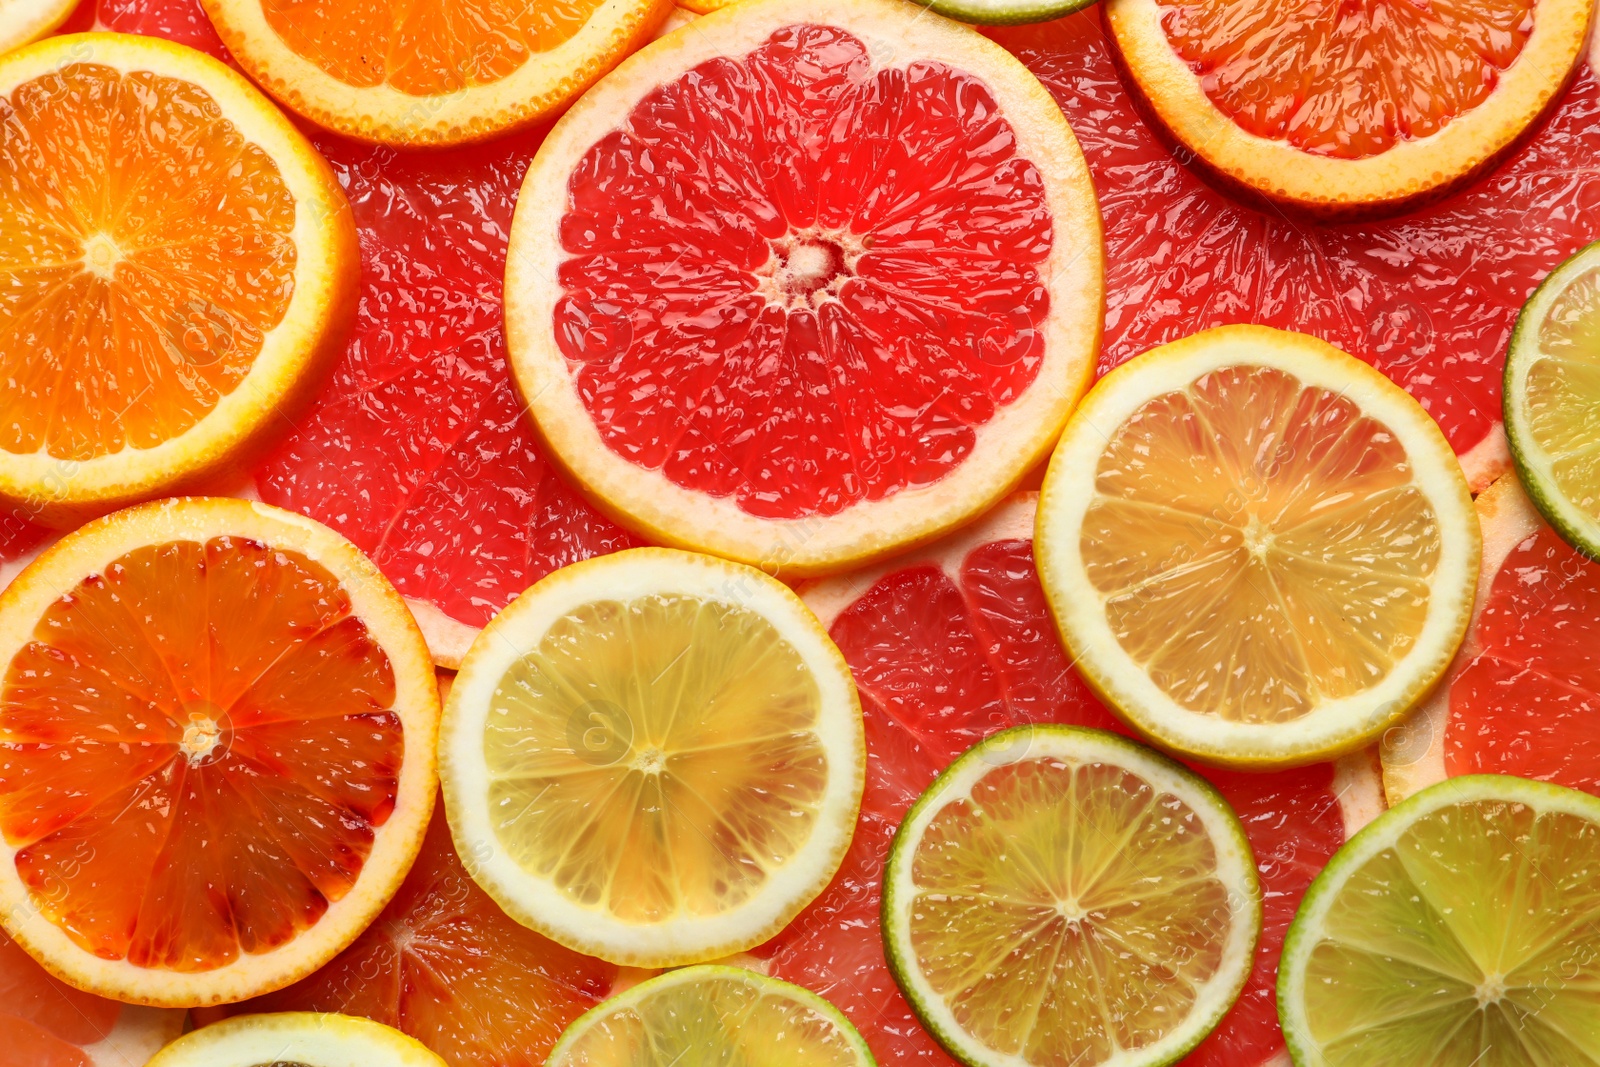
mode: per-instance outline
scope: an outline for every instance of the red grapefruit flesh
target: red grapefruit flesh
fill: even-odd
[[[774,974],[814,989],[847,1012],[883,1063],[953,1064],[918,1024],[884,963],[878,923],[880,881],[890,839],[903,814],[935,775],[970,745],[1002,728],[1025,722],[1056,722],[1128,731],[1099,703],[1072,668],[1056,635],[1034,567],[1032,551],[1033,495],[1024,493],[1005,504],[976,528],[899,562],[810,586],[804,592],[852,666],[861,696],[868,740],[868,781],[857,835],[840,873],[828,890],[781,935],[759,950]],[[1347,825],[1376,812],[1376,777],[1358,774],[1354,760],[1340,772],[1357,779],[1348,815],[1335,792],[1335,768],[1327,764],[1264,775],[1201,769],[1237,809],[1258,859],[1264,894],[1264,926],[1254,971],[1238,1003],[1215,1032],[1182,1062],[1192,1067],[1256,1067],[1282,1052],[1273,992],[1281,940],[1304,889],[1345,838]]]

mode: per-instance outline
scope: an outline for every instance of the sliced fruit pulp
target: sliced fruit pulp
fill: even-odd
[[[831,887],[779,936],[755,952],[769,959],[773,973],[819,992],[852,1017],[882,1063],[953,1064],[919,1025],[888,972],[878,931],[879,891],[890,840],[902,816],[932,778],[966,748],[999,729],[1023,722],[1060,722],[1127,731],[1093,696],[1072,668],[1056,635],[1034,568],[1031,541],[1015,540],[984,544],[967,555],[956,581],[931,564],[907,567],[884,576],[840,614],[830,631],[851,665],[861,692],[868,742],[868,777],[857,834]],[[1282,1050],[1274,998],[1277,958],[1284,932],[1308,883],[1344,839],[1344,826],[1328,766],[1261,775],[1203,769],[1240,814],[1258,862],[1264,893],[1264,925],[1254,970],[1239,1001],[1217,1030],[1184,1061],[1190,1067],[1254,1067]]]
[[[50,975],[4,932],[0,931],[0,1024],[0,1067],[91,1067],[80,1047],[95,1044],[109,1035],[123,1012],[120,1004],[76,990]]]
[[[573,952],[512,921],[468,876],[456,855],[443,807],[438,803],[415,865],[386,909],[350,947],[314,974],[283,990],[201,1016],[283,1011],[323,1011],[365,1016],[408,1033],[442,1056],[453,1067],[541,1067],[559,1035],[570,1022],[611,993],[619,974],[617,966]]]
[[[1268,139],[1284,141],[1308,153],[1353,159],[1377,156],[1401,141],[1425,138],[1484,101],[1522,51],[1534,27],[1536,0],[1492,0],[1463,4],[1421,4],[1400,0],[1271,0],[1156,0],[1162,11],[1161,26],[1174,50],[1194,68],[1211,103],[1245,130]]]
[[[1488,1062],[1553,1067],[1595,1062],[1597,962],[1592,934],[1600,908],[1592,872],[1600,861],[1600,826],[1571,812],[1541,811],[1510,799],[1482,798],[1451,804],[1420,819],[1348,877],[1306,962],[1305,986],[1320,995],[1305,997],[1307,1022],[1328,1067],[1353,1067],[1379,1062],[1398,1065],[1468,1065]]]
[[[1571,280],[1551,306],[1536,335],[1541,356],[1529,366],[1524,384],[1529,431],[1550,458],[1549,471],[1564,497],[1591,517],[1600,518],[1600,431],[1593,414],[1600,395],[1600,270],[1590,270]]]
[[[206,91],[191,83],[143,71],[127,73],[86,61],[21,84],[0,104],[0,241],[0,365],[11,384],[0,398],[0,448],[82,461],[131,447],[149,448],[190,429],[245,378],[269,331],[282,320],[293,292],[295,205],[274,163],[260,147],[245,141]]]
[[[483,738],[489,804],[500,843],[522,868],[551,883],[569,900],[635,924],[720,914],[751,899],[813,834],[828,787],[828,760],[817,733],[823,695],[800,653],[760,613],[734,604],[653,593],[627,601],[593,601],[563,616],[504,676],[492,697]]]
[[[1440,551],[1436,514],[1412,479],[1404,450],[1391,431],[1343,397],[1267,367],[1230,367],[1206,374],[1185,388],[1154,397],[1113,430],[1098,463],[1094,496],[1084,518],[1079,544],[1088,577],[1103,598],[1107,620],[1119,644],[1175,702],[1191,710],[1249,722],[1292,722],[1325,701],[1355,695],[1382,680],[1409,650],[1426,621],[1433,573]]]
[[[198,972],[285,944],[311,925],[356,882],[378,829],[393,811],[403,747],[390,660],[352,613],[348,598],[328,570],[297,553],[235,538],[160,543],[131,551],[57,600],[7,668],[0,704],[0,830],[15,848],[17,870],[39,909],[88,952],[145,967]]]
[[[555,311],[556,342],[573,366],[582,401],[613,452],[682,486],[733,501],[748,514],[783,519],[826,514],[941,479],[966,458],[982,426],[1030,386],[1041,362],[1048,295],[1040,270],[1055,238],[1039,169],[1018,154],[1014,134],[988,89],[973,76],[934,61],[876,70],[862,42],[837,28],[798,26],[780,30],[747,57],[712,60],[655,91],[573,170],[570,207],[561,222],[563,296]]]
[[[548,52],[578,33],[601,0],[541,0],[537,3],[506,3],[499,0],[456,0],[403,4],[380,0],[346,6],[290,0],[265,0],[261,7],[267,23],[295,53],[342,82],[362,89],[384,85],[412,96],[428,96],[450,93],[500,80],[522,67],[534,53]]]
[[[1600,620],[1600,566],[1579,554],[1542,523],[1538,531],[1511,550],[1494,579],[1477,622],[1474,639],[1481,651],[1451,682],[1444,751],[1447,774],[1499,773],[1550,781],[1600,795]]]

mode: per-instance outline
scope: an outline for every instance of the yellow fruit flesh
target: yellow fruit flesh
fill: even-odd
[[[1537,342],[1541,355],[1529,366],[1523,392],[1531,435],[1550,458],[1549,473],[1567,500],[1589,517],[1600,520],[1600,269],[1579,274],[1558,296],[1538,329]]]
[[[1325,701],[1358,694],[1380,681],[1413,645],[1423,627],[1441,544],[1434,510],[1414,483],[1404,449],[1387,428],[1335,393],[1307,386],[1282,370],[1241,365],[1208,373],[1188,387],[1149,400],[1115,431],[1099,461],[1094,496],[1083,522],[1079,548],[1116,640],[1166,694],[1184,708],[1240,723],[1278,723],[1295,720]]]
[[[606,911],[623,922],[656,923],[679,917],[718,915],[751,897],[810,837],[827,787],[829,768],[817,730],[821,705],[819,689],[799,653],[759,614],[733,605],[675,595],[651,595],[625,601],[593,601],[563,617],[505,674],[491,701],[484,742],[495,834],[514,861],[577,903]]]

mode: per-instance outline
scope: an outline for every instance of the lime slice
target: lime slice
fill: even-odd
[[[743,1067],[873,1067],[874,1061],[863,1039],[844,1015],[822,998],[801,987],[743,969],[725,966],[695,966],[664,973],[596,1006],[571,1024],[553,1049],[545,1067],[685,1067],[716,1064]]]
[[[389,1067],[447,1067],[443,1060],[412,1037],[371,1020],[338,1014],[297,1012],[240,1016],[197,1029],[174,1041],[149,1061],[148,1067],[352,1067],[366,1065]]]
[[[622,964],[655,967],[704,962],[752,947],[774,935],[827,885],[851,840],[864,782],[865,748],[860,707],[848,666],[814,615],[789,588],[748,566],[676,550],[636,549],[573,564],[541,580],[498,615],[474,642],[453,684],[441,729],[440,770],[451,829],[465,867],[509,915],[572,949]]]
[[[1517,320],[1508,349],[1503,388],[1503,418],[1516,468],[1533,502],[1549,523],[1572,545],[1593,558],[1600,559],[1600,419],[1595,418],[1600,409],[1600,242],[1588,245],[1551,272],[1525,304]]]
[[[1097,0],[1055,0],[1051,2],[1034,2],[1011,0],[919,0],[926,6],[939,13],[960,21],[983,25],[1012,25],[1048,21],[1079,11],[1093,4]]]
[[[894,839],[885,876],[882,922],[890,969],[922,1022],[950,1053],[972,1067],[1167,1065],[1181,1058],[1213,1029],[1238,997],[1251,969],[1262,917],[1256,869],[1242,826],[1225,800],[1199,776],[1142,745],[1104,731],[1067,726],[1023,726],[999,733],[969,750],[941,774],[911,809]]]
[[[1507,776],[1471,775],[1430,786],[1378,818],[1349,841],[1312,884],[1287,935],[1279,970],[1279,1011],[1288,1046],[1298,1067],[1500,1067],[1583,1067],[1600,1063],[1600,801],[1576,790]]]

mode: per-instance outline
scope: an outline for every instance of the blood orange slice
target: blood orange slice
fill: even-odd
[[[878,930],[881,879],[890,841],[905,812],[938,773],[967,748],[1000,729],[1027,722],[1052,722],[1127,730],[1099,703],[1073,669],[1055,634],[1032,558],[1035,494],[1018,494],[975,526],[926,549],[870,569],[812,584],[801,590],[851,664],[861,696],[868,740],[867,785],[855,839],[831,887],[778,937],[755,951],[771,973],[820,992],[854,1020],[882,1063],[945,1065],[953,1063],[917,1022],[888,971]],[[1235,1007],[1213,1033],[1184,1061],[1190,1067],[1251,1067],[1271,1063],[1283,1052],[1272,993],[1282,935],[1307,884],[1348,835],[1382,809],[1377,774],[1363,754],[1340,762],[1269,774],[1248,774],[1200,768],[1238,811],[1256,857],[1263,890],[1264,921],[1254,969]]]
[[[1446,682],[1414,716],[1387,734],[1382,749],[1385,788],[1391,805],[1446,777],[1482,773],[1507,774],[1541,780],[1600,794],[1600,631],[1600,566],[1574,549],[1543,521],[1514,475],[1508,473],[1475,500],[1484,546],[1477,595],[1468,632]]]
[[[761,0],[716,13],[636,54],[558,123],[533,163],[520,195],[507,266],[507,330],[514,372],[550,452],[603,507],[654,538],[801,575],[835,569],[933,537],[1003,497],[1049,445],[1086,382],[1102,319],[1099,217],[1086,170],[1060,110],[1013,59],[972,31],[897,0]]]
[[[1592,5],[1586,0],[1472,0],[1450,4],[1306,2],[1259,3],[1247,0],[1108,0],[1105,18],[1135,84],[1160,122],[1202,161],[1229,181],[1288,205],[1331,213],[1400,207],[1441,192],[1487,167],[1521,136],[1564,88],[1583,50]]]
[[[51,547],[6,589],[0,605],[0,922],[46,968],[79,988],[139,1004],[182,1006],[240,999],[295,981],[343,949],[385,905],[416,854],[434,797],[438,695],[423,639],[393,588],[349,543],[316,522],[262,504],[224,498],[188,498],[142,505],[91,523]]]

